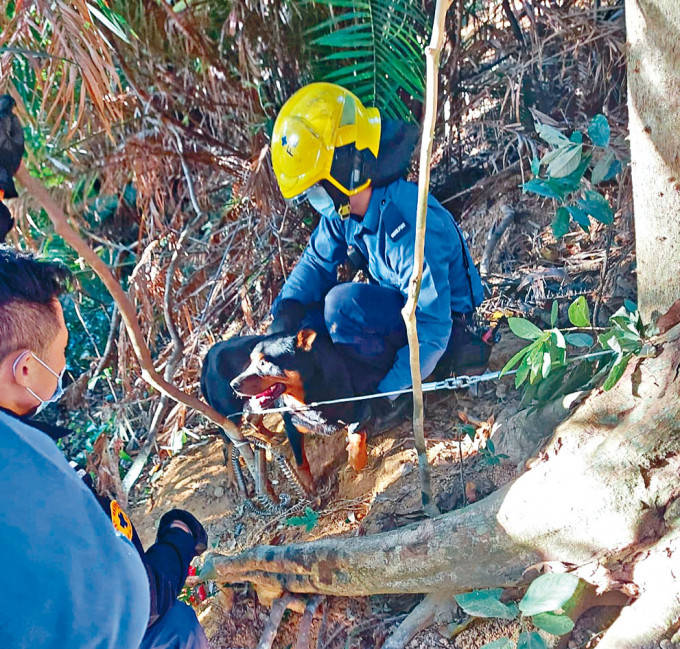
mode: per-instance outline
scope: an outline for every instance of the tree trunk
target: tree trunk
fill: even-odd
[[[233,557],[211,554],[202,573],[226,582],[249,581],[276,590],[354,596],[384,593],[413,593],[460,592],[476,589],[520,584],[526,568],[547,561],[561,562],[603,591],[627,585],[629,591],[640,590],[639,607],[648,611],[652,597],[665,604],[658,606],[654,637],[662,638],[680,617],[679,580],[665,579],[656,587],[650,575],[678,563],[678,532],[680,528],[680,393],[680,324],[657,340],[658,357],[632,362],[618,385],[609,392],[595,391],[568,419],[557,426],[529,470],[509,484],[480,501],[444,515],[381,534],[348,539],[329,539],[283,547],[259,546]],[[628,646],[643,646],[638,635],[631,636],[630,624],[625,629]],[[648,637],[651,629],[639,623]]]
[[[628,105],[636,237],[638,292],[641,313],[646,320],[651,320],[653,312],[664,313],[680,295],[680,274],[677,269],[680,256],[680,45],[680,3],[676,0],[626,0],[626,23],[629,46],[628,63]]]

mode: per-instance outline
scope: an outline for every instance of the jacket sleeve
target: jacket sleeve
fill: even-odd
[[[286,281],[272,307],[272,312],[275,316],[281,300],[292,299],[304,304],[321,301],[326,294],[337,282],[337,267],[346,259],[347,247],[342,222],[337,218],[322,216],[318,225],[312,234],[310,240],[301,257]]]
[[[432,372],[447,346],[452,324],[451,311],[451,289],[449,281],[449,271],[452,261],[452,255],[462,255],[458,238],[452,239],[448,214],[432,213],[441,208],[430,203],[428,210],[428,222],[421,288],[416,313],[416,319],[419,342],[421,373],[424,378]],[[399,289],[406,300],[413,267],[415,235],[413,230],[396,242],[392,242],[388,254],[390,264],[395,274]],[[398,351],[393,366],[377,387],[381,392],[408,388],[411,384],[409,349],[407,345]]]

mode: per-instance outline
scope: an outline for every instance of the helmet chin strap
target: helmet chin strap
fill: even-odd
[[[350,197],[345,194],[335,187],[333,184],[326,180],[322,180],[321,184],[328,194],[333,202],[336,211],[344,221],[351,216]]]

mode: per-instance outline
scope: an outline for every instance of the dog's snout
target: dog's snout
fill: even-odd
[[[230,381],[230,385],[232,389],[233,390],[238,393],[242,382],[242,378],[241,374]]]

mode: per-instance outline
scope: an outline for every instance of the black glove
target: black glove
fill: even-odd
[[[7,235],[10,232],[14,225],[14,220],[11,215],[7,207],[0,201],[0,243],[4,243]]]
[[[16,198],[17,194],[12,177],[19,167],[24,151],[24,135],[19,119],[12,113],[16,101],[9,95],[0,95],[0,188],[3,192],[5,198]]]
[[[196,557],[201,554],[207,549],[207,533],[202,525],[192,514],[185,510],[178,509],[174,509],[165,513],[160,520],[157,535],[157,541],[161,541],[163,536],[171,529],[171,524],[175,521],[179,521],[185,524],[189,529],[194,539],[195,544],[194,548]]]
[[[283,333],[293,333],[298,331],[301,322],[306,313],[306,307],[299,301],[292,299],[282,299],[279,303],[274,314],[274,319],[268,329],[268,334]]]

